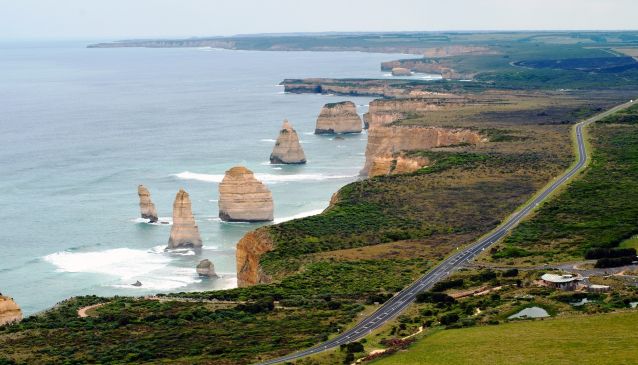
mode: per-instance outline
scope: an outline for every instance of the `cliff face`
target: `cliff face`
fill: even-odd
[[[261,182],[255,178],[253,172],[244,167],[238,166],[228,170],[219,186],[219,217],[225,221],[269,221],[273,220],[273,213],[274,209],[272,195],[269,189]]]
[[[376,176],[373,174],[386,174],[392,171],[399,173],[396,169],[390,169],[395,159],[395,165],[400,167],[400,171],[405,172],[413,171],[425,165],[428,161],[402,158],[400,162],[396,156],[402,151],[421,150],[447,146],[463,143],[478,144],[484,140],[478,132],[472,130],[459,128],[421,127],[379,126],[370,128],[366,150],[366,160],[365,165],[361,173],[368,176]]]
[[[431,98],[427,99],[377,99],[370,102],[368,112],[363,116],[368,128],[372,128],[388,124],[398,120],[403,119],[412,114],[423,114],[427,112],[449,107],[453,107],[464,104],[466,100],[459,98]]]
[[[291,93],[309,93],[330,94],[350,96],[379,96],[386,97],[407,98],[412,97],[417,98],[444,97],[453,97],[453,94],[434,92],[429,90],[432,85],[430,81],[419,80],[397,79],[386,80],[376,79],[339,79],[317,78],[310,78],[308,79],[286,79],[280,84],[284,85],[284,91]]]
[[[0,295],[0,326],[10,323],[21,321],[23,317],[22,312],[20,308],[15,301],[11,298]]]
[[[158,220],[158,215],[154,204],[151,199],[149,190],[143,185],[139,185],[138,188],[139,203],[141,215],[142,218],[147,219],[152,223],[157,222]]]
[[[191,247],[198,248],[202,246],[202,241],[192,213],[192,208],[190,199],[188,193],[182,189],[180,189],[176,196],[173,206],[173,223],[167,248],[172,249],[186,247]]]
[[[270,162],[274,164],[302,164],[306,163],[306,159],[304,151],[300,144],[297,133],[286,119],[283,124],[273,150],[270,156]]]
[[[353,133],[360,133],[362,130],[362,121],[357,113],[355,103],[348,101],[325,104],[320,113],[316,122],[315,134]]]
[[[238,242],[236,252],[237,279],[239,287],[245,287],[257,284],[269,283],[273,280],[262,271],[259,261],[263,254],[273,249],[273,244],[272,239],[266,228],[261,228],[254,231],[249,232]]]
[[[369,170],[368,175],[369,177],[378,176],[382,176],[399,174],[412,172],[417,170],[422,167],[429,165],[429,160],[424,158],[416,158],[408,157],[400,154],[396,156],[385,155],[373,158]]]

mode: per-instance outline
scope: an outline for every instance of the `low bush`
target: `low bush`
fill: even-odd
[[[623,266],[630,265],[636,260],[636,256],[628,256],[624,257],[604,258],[598,259],[594,267],[599,268],[606,268]]]
[[[587,251],[585,255],[586,260],[587,259],[615,258],[631,256],[636,256],[636,248],[602,248],[598,247],[596,248],[592,248]]]
[[[454,298],[444,293],[440,292],[431,292],[427,291],[429,292],[424,292],[417,294],[416,299],[416,303],[435,303],[450,304],[455,302]]]

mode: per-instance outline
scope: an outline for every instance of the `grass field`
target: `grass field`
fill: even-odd
[[[628,239],[622,242],[621,243],[619,246],[621,248],[636,248],[638,251],[638,236],[635,235]]]
[[[536,365],[549,364],[594,364],[598,365],[609,364],[635,364],[638,341],[635,330],[635,325],[638,321],[638,311],[589,316],[579,316],[539,321],[527,321],[491,326],[442,331],[420,340],[408,350],[374,362],[373,365],[454,364],[492,365],[497,364],[532,364]]]

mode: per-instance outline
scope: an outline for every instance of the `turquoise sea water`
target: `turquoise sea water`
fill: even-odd
[[[144,295],[154,293],[235,287],[235,244],[246,231],[256,228],[257,224],[221,223],[217,217],[217,184],[227,169],[239,163],[255,171],[274,193],[276,222],[321,211],[338,188],[356,179],[364,161],[365,135],[349,135],[341,139],[313,135],[315,119],[323,103],[352,99],[362,114],[371,98],[346,98],[334,96],[284,94],[278,83],[288,77],[387,77],[379,69],[379,62],[407,56],[358,53],[262,52],[203,49],[87,49],[84,42],[0,44],[0,293],[14,297],[27,315],[51,306],[64,298],[84,294],[111,295]],[[191,195],[194,211],[204,243],[203,252],[164,253],[171,226],[146,224],[139,220],[137,189],[139,183],[147,185],[161,217],[170,217],[172,202],[178,189],[183,186]],[[304,166],[270,166],[267,161],[283,118],[288,118],[300,135],[309,162]],[[212,260],[221,279],[201,280],[193,268],[203,257]],[[142,287],[131,286],[137,279],[143,283]]]

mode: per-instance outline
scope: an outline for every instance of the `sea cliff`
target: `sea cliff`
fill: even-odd
[[[412,159],[397,155],[403,151],[424,150],[440,147],[451,146],[461,144],[477,144],[483,142],[484,138],[475,130],[459,128],[425,127],[403,126],[379,126],[369,129],[366,151],[366,161],[361,174],[369,177],[397,173],[412,172],[428,163],[425,159]]]
[[[245,287],[258,284],[269,283],[272,281],[271,277],[264,272],[260,265],[261,256],[265,253],[273,249],[273,240],[267,228],[265,227],[247,233],[237,244],[236,253],[237,281],[239,287]]]
[[[20,308],[16,302],[11,298],[4,296],[0,295],[0,326],[10,323],[17,322],[22,320],[22,312]]]

